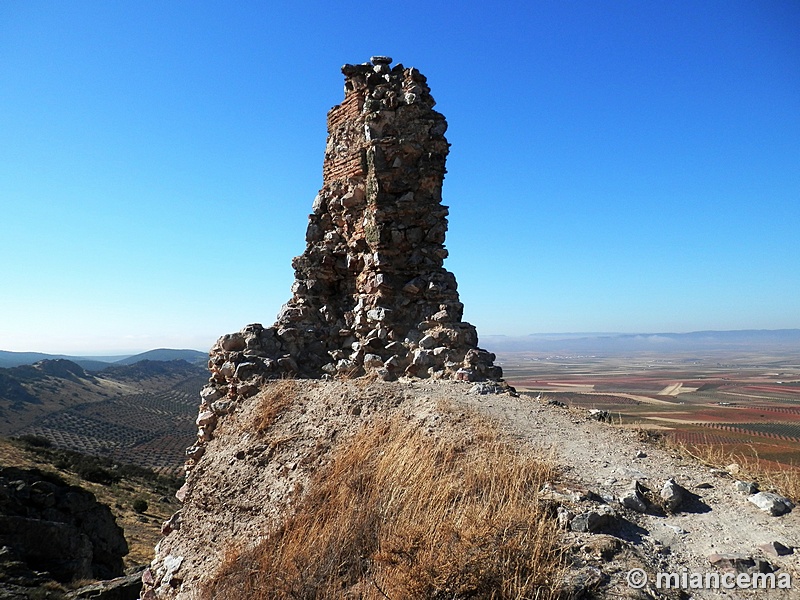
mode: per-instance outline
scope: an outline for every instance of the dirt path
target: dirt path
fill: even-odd
[[[683,384],[679,382],[677,383],[671,384],[665,387],[658,395],[665,395],[676,396],[681,393]]]
[[[589,419],[585,411],[569,410],[524,397],[515,398],[507,394],[484,396],[470,394],[463,396],[464,404],[497,422],[513,436],[547,449],[565,469],[565,478],[578,488],[587,488],[609,502],[634,527],[627,534],[654,566],[659,563],[670,572],[716,572],[707,558],[713,554],[733,553],[766,558],[780,572],[789,572],[797,590],[691,590],[693,598],[800,598],[800,556],[796,554],[778,557],[766,555],[756,547],[776,540],[790,548],[800,545],[800,508],[780,517],[771,517],[747,500],[747,496],[734,489],[733,478],[651,444],[640,442],[637,432]],[[621,507],[617,499],[630,488],[632,480],[637,479],[657,493],[669,477],[697,496],[689,509],[670,515],[642,514]],[[618,572],[613,583],[624,592],[626,572]],[[580,534],[580,543],[592,534]]]

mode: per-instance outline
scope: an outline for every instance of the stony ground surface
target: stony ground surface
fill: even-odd
[[[515,398],[507,394],[487,396],[461,394],[456,401],[496,421],[513,436],[548,450],[564,471],[564,488],[579,491],[590,491],[609,502],[629,524],[618,534],[644,559],[651,574],[655,568],[668,572],[716,572],[708,558],[714,554],[737,554],[766,559],[780,572],[789,572],[798,589],[793,591],[771,590],[689,590],[694,598],[747,597],[800,598],[800,554],[774,557],[757,547],[776,541],[790,548],[800,546],[800,508],[779,517],[770,516],[747,500],[747,495],[734,489],[734,475],[704,466],[673,451],[642,442],[637,432],[592,419],[585,411],[570,410],[524,397]],[[672,478],[696,497],[672,514],[649,511],[643,514],[619,506],[618,499],[629,490],[635,478],[658,494],[667,478]],[[610,593],[630,594],[625,578],[630,565],[623,561],[616,565],[613,561],[595,561],[610,577]],[[587,558],[599,553],[594,547],[595,535],[588,533],[567,533],[566,539],[579,547],[589,544]],[[571,503],[574,513],[589,510],[598,502],[585,500]]]
[[[777,557],[758,547],[776,541],[790,549],[800,545],[800,509],[775,518],[760,510],[734,487],[734,477],[679,456],[677,452],[641,441],[636,431],[594,420],[586,411],[571,410],[539,400],[507,394],[481,394],[474,384],[463,382],[410,381],[390,382],[361,381],[285,381],[271,383],[264,391],[248,399],[221,420],[189,480],[184,507],[158,548],[156,558],[145,576],[149,598],[194,599],[226,557],[256,542],[265,530],[276,525],[307,486],[312,473],[329,459],[330,451],[373,418],[401,413],[435,435],[442,421],[470,413],[493,422],[519,443],[533,445],[558,465],[563,476],[545,492],[564,518],[563,541],[570,550],[570,586],[575,592],[594,590],[597,598],[797,598],[800,594],[792,590],[688,590],[684,593],[654,589],[656,572],[720,573],[708,560],[712,554],[735,554],[769,568],[800,582],[800,561],[795,553]],[[670,477],[687,491],[683,502],[671,512],[657,507],[660,489]],[[619,499],[631,489],[632,481],[639,481],[646,496],[656,502],[644,514],[621,506]],[[627,586],[626,573],[640,567],[652,580],[642,591]],[[593,532],[571,531],[591,511],[603,517]]]

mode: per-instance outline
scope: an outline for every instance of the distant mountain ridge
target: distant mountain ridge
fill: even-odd
[[[13,352],[0,350],[0,368],[8,368],[26,365],[32,365],[43,360],[51,360],[64,359],[72,362],[91,372],[96,372],[113,365],[130,365],[143,360],[160,361],[184,360],[188,363],[203,366],[207,365],[208,353],[190,349],[167,349],[163,348],[147,351],[139,354],[128,356],[88,357],[64,355],[57,355],[35,352]]]
[[[800,351],[800,329],[782,329],[778,330],[750,330],[702,331],[683,333],[643,333],[639,334],[599,333],[532,334],[525,336],[503,336],[493,335],[481,336],[481,344],[489,350],[495,352],[562,352],[612,354],[632,352],[662,352],[666,353],[703,351],[790,350]]]
[[[190,378],[205,377],[207,373],[205,368],[181,359],[158,361],[143,359],[130,364],[112,364],[99,371],[90,372],[69,359],[57,358],[40,360],[31,365],[22,365],[0,369],[0,433],[4,431],[3,417],[9,417],[8,408],[19,411],[26,405],[38,405],[42,407],[52,403],[54,398],[62,405],[70,404],[77,398],[82,401],[96,401],[120,392],[120,384],[131,391],[153,388],[160,389],[168,379],[172,383]],[[11,423],[15,419],[6,419],[5,423]]]
[[[160,378],[192,375],[205,377],[207,374],[206,365],[193,364],[183,359],[163,360],[157,360],[143,359],[127,364],[120,362],[111,365],[96,374],[103,377],[121,381],[135,381]]]
[[[606,333],[586,332],[564,333],[536,333],[520,336],[492,335],[480,335],[481,345],[494,352],[565,352],[598,353],[645,352],[676,352],[767,349],[800,349],[800,329],[779,329],[773,330],[752,329],[748,330],[710,330],[682,333]],[[110,366],[131,365],[144,360],[157,361],[184,360],[190,364],[207,367],[208,353],[190,349],[172,349],[160,348],[129,356],[95,356],[91,357],[49,354],[36,352],[13,352],[0,350],[0,369],[33,364],[43,360],[67,359],[93,374]]]
[[[205,367],[208,360],[208,353],[189,349],[165,349],[161,348],[148,351],[116,361],[113,365],[131,365],[143,360],[156,361],[163,361],[184,360],[191,364],[199,364]]]

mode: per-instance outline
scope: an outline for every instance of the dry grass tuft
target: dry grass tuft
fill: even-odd
[[[691,457],[705,465],[714,468],[726,469],[733,464],[738,465],[738,471],[734,474],[737,479],[747,479],[758,482],[761,489],[774,489],[796,502],[800,502],[800,468],[772,463],[760,459],[755,448],[749,455],[741,452],[732,452],[719,444],[707,443],[689,444],[682,442],[667,441],[668,445],[683,454]]]
[[[288,379],[280,379],[269,385],[265,394],[256,410],[253,419],[253,428],[259,434],[264,434],[273,424],[279,415],[283,413],[294,401],[297,395],[296,381]]]
[[[368,427],[334,454],[332,462],[313,480],[307,495],[301,500],[293,516],[249,551],[229,551],[213,583],[204,590],[204,598],[356,598],[375,599],[424,598],[554,598],[561,579],[564,563],[555,521],[538,501],[538,489],[556,476],[551,466],[529,453],[502,441],[496,431],[484,424],[460,431],[458,441],[432,437],[400,418]]]
[[[759,481],[766,482],[766,485],[779,491],[796,503],[800,503],[800,470],[796,467],[782,467],[772,470],[764,470],[757,478]]]

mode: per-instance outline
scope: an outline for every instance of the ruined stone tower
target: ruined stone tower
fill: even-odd
[[[230,396],[248,392],[254,379],[287,376],[313,377],[376,373],[386,381],[402,376],[460,379],[472,381],[501,378],[501,369],[493,365],[494,355],[478,348],[476,328],[462,320],[463,306],[459,300],[455,277],[443,267],[448,208],[440,203],[449,145],[444,136],[447,126],[444,116],[432,109],[435,104],[424,76],[417,69],[391,65],[390,57],[374,56],[369,63],[343,66],[346,98],[329,112],[322,188],[314,201],[306,236],[306,251],[292,261],[296,276],[291,299],[282,308],[274,326],[249,325],[240,332],[221,337],[211,352],[212,388],[205,393],[217,397],[226,385]]]
[[[440,204],[448,144],[444,136],[447,127],[444,117],[436,111],[425,77],[414,68],[390,67],[391,58],[375,56],[370,63],[343,66],[346,98],[329,112],[322,188],[313,203],[303,254],[293,260],[295,275],[291,299],[283,306],[273,327],[251,324],[239,332],[222,336],[210,351],[211,380],[201,393],[197,442],[186,451],[186,482],[175,495],[185,506],[164,523],[155,559],[144,573],[142,599],[189,597],[212,576],[221,559],[218,535],[233,536],[240,521],[251,536],[275,525],[275,514],[285,513],[309,480],[307,473],[320,465],[341,431],[332,415],[340,415],[344,429],[361,421],[361,401],[344,411],[330,411],[326,401],[298,406],[290,428],[298,434],[265,443],[257,436],[250,438],[250,421],[234,422],[224,435],[239,437],[244,446],[230,457],[229,448],[217,446],[237,480],[218,490],[219,463],[205,456],[231,412],[258,410],[279,401],[269,391],[266,380],[285,377],[331,378],[373,374],[385,380],[409,377],[476,381],[501,379],[502,369],[493,365],[494,355],[478,348],[476,328],[463,321],[455,277],[443,267],[448,208]],[[261,490],[257,502],[240,503],[241,485]],[[472,387],[503,389],[503,382]],[[242,402],[264,389],[262,400]],[[397,394],[397,384],[381,384],[382,388]],[[299,425],[307,410],[316,415]],[[348,384],[336,382],[327,387],[333,390]],[[337,398],[344,403],[354,400],[346,395]],[[248,430],[239,436],[236,426]]]

